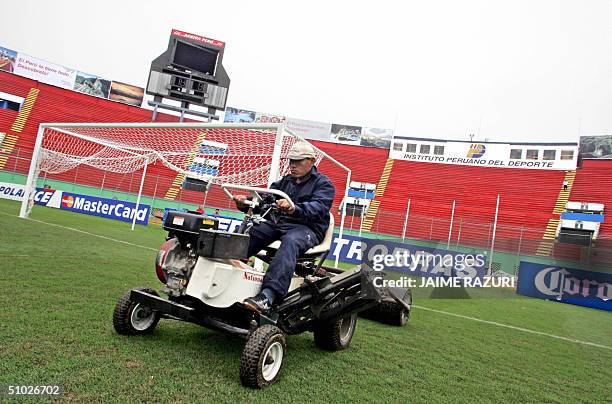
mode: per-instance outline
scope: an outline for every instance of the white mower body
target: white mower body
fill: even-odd
[[[199,257],[193,271],[186,289],[186,295],[196,298],[207,305],[218,308],[227,308],[238,302],[242,302],[247,298],[255,296],[261,291],[263,279],[265,272],[253,268],[239,260],[221,259],[214,259]],[[294,275],[289,290],[297,289],[303,282],[303,278]]]
[[[250,297],[257,295],[261,289],[264,273],[253,268],[239,260],[221,259],[214,259],[199,257],[193,271],[186,290],[186,294],[200,300],[207,305],[219,308],[229,307],[237,302],[241,302]]]

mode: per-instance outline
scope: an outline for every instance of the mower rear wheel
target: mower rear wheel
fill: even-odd
[[[135,302],[130,299],[130,291],[125,294],[116,304],[113,315],[113,324],[117,333],[123,335],[132,335],[149,334],[153,332],[160,318],[160,313],[144,305]],[[160,296],[156,291],[150,288],[138,288],[133,290],[139,290],[156,296]]]
[[[355,331],[357,319],[357,315],[354,314],[349,316],[337,319],[329,322],[325,322],[317,324],[314,329],[314,339],[317,346],[325,350],[334,351],[346,349],[349,346]]]
[[[276,382],[280,375],[286,351],[286,341],[283,332],[277,327],[273,325],[263,325],[255,330],[248,338],[241,356],[240,371],[240,378],[243,385],[247,387],[256,388],[262,388]]]
[[[380,303],[380,310],[387,323],[388,324],[402,327],[406,325],[408,320],[410,316],[410,312],[402,305],[394,301],[392,302],[384,301]]]

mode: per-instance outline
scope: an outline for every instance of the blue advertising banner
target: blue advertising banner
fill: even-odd
[[[604,223],[604,215],[597,214],[581,213],[565,212],[561,212],[561,219],[566,220],[588,221],[593,222],[597,222]]]
[[[140,204],[136,212],[136,203],[118,200],[75,194],[66,192],[62,192],[61,209],[79,213],[103,217],[128,222],[132,222],[135,214],[137,224],[147,225],[150,209],[149,205]]]
[[[605,310],[612,311],[612,274],[581,270],[525,261],[521,261],[518,276],[517,294],[589,307]]]
[[[35,204],[55,208],[60,208],[63,192],[64,191],[58,190],[39,188],[37,188],[33,198]]]
[[[343,235],[342,240],[338,240],[338,235],[334,235],[329,258],[333,260],[338,256],[340,262],[358,265],[367,260],[368,265],[375,269],[379,268],[424,277],[442,277],[475,278],[483,279],[487,270],[486,257],[482,254],[472,254],[448,250],[377,239],[362,238],[355,236]]]

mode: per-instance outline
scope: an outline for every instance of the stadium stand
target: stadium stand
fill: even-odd
[[[463,240],[477,242],[482,241],[482,228],[478,226],[462,226],[459,236],[459,223],[492,223],[494,219],[497,194],[501,195],[498,225],[533,228],[539,231],[533,237],[540,238],[551,214],[563,180],[563,172],[463,166],[403,161],[396,161],[380,206],[381,211],[395,211],[403,216],[409,197],[411,201],[410,215],[415,217],[409,227],[410,237],[428,238],[430,233],[433,240],[447,240],[453,200],[456,204],[452,239],[459,237]],[[380,219],[386,223],[384,227],[397,234],[401,234],[403,223],[392,218],[386,220]],[[441,218],[439,223],[430,224],[419,217]],[[513,234],[499,234],[500,238],[513,238]]]
[[[562,193],[562,184],[567,174],[562,171],[478,167],[388,160],[388,150],[316,141],[311,142],[352,170],[352,180],[377,184],[375,208],[368,219],[368,230],[401,238],[407,202],[411,198],[407,237],[443,242],[447,240],[453,199],[456,204],[452,240],[457,243],[479,247],[489,247],[497,195],[501,195],[496,246],[499,250],[514,251],[520,241],[523,249],[534,253],[540,248],[542,240],[558,218],[558,207],[567,200],[604,203],[609,210],[612,205],[612,161],[586,160],[576,174],[570,192]],[[0,90],[26,99],[21,112],[5,109],[0,110],[0,132],[7,133],[0,156],[0,169],[26,174],[39,124],[43,122],[151,122],[151,111],[51,86],[0,71]],[[149,166],[143,194],[196,204],[202,203],[202,194],[186,190],[171,192],[181,182],[174,172],[159,164]],[[77,169],[57,175],[54,179],[86,185],[136,193],[139,184],[140,172],[130,177],[108,173],[103,178],[92,168],[81,166]],[[338,185],[334,206],[336,216],[343,195],[346,180],[345,173],[327,161],[319,168]],[[218,187],[213,187],[207,198],[207,205],[229,209],[232,205]],[[156,120],[163,122],[178,122],[178,117],[160,113]],[[612,235],[612,224],[609,220],[601,227],[601,235]],[[574,258],[580,251],[568,247],[565,252]],[[359,221],[352,221],[352,228],[359,228]]]

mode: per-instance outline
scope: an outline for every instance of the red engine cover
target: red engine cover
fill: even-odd
[[[171,238],[173,239],[168,240],[162,244],[159,250],[157,255],[155,264],[156,274],[158,278],[162,283],[166,284],[166,275],[162,267],[165,262],[169,252],[179,244],[178,240],[175,238]]]

